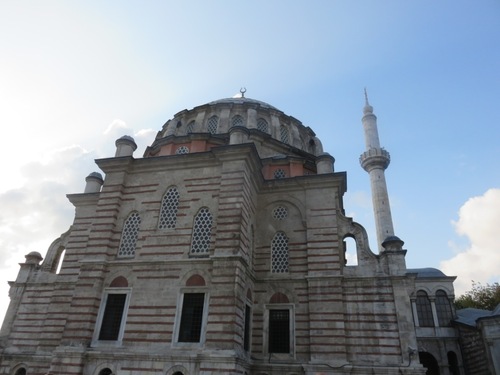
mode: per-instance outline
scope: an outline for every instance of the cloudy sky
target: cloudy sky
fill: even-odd
[[[456,295],[470,288],[471,280],[484,283],[500,280],[500,126],[498,120],[500,104],[500,4],[497,0],[343,1],[338,0],[208,1],[4,1],[0,2],[0,123],[2,128],[0,206],[0,317],[8,306],[8,280],[14,280],[25,254],[34,250],[44,255],[50,243],[69,228],[75,211],[64,194],[83,192],[85,176],[98,169],[93,159],[114,156],[114,141],[125,133],[134,137],[139,146],[134,156],[139,158],[162,125],[178,111],[235,94],[246,86],[246,96],[267,102],[311,127],[322,141],[325,150],[336,158],[335,170],[348,172],[348,192],[345,197],[345,212],[368,229],[372,249],[376,249],[368,176],[359,166],[358,157],[365,150],[361,122],[365,86],[378,119],[381,143],[391,154],[391,164],[386,172],[396,234],[405,241],[408,268],[435,267],[457,277]]]

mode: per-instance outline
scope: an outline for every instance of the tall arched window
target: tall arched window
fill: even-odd
[[[439,326],[450,326],[451,321],[453,317],[452,312],[450,301],[445,291],[439,289],[436,293],[436,297],[435,304],[438,320]]]
[[[159,220],[159,229],[172,229],[176,227],[176,220],[179,202],[179,193],[176,186],[169,188],[163,197],[161,205],[160,215]]]
[[[421,290],[417,292],[416,304],[419,326],[424,327],[434,327],[434,321],[432,311],[431,303],[426,292]]]
[[[289,135],[288,130],[285,126],[281,125],[280,128],[280,138],[281,142],[286,143],[290,142],[289,141]]]
[[[288,272],[289,268],[288,240],[287,235],[283,232],[277,232],[274,237],[271,244],[271,273],[284,273]]]
[[[232,118],[232,127],[239,126],[244,126],[244,122],[242,117],[239,115],[237,115]]]
[[[206,255],[209,253],[211,236],[212,222],[212,215],[207,207],[202,207],[198,212],[196,216],[194,221],[192,241],[191,246],[191,255]]]
[[[257,121],[257,129],[263,132],[268,133],[268,124],[266,120],[262,118],[259,118]]]
[[[134,257],[138,236],[139,227],[141,222],[140,216],[138,212],[132,212],[129,216],[125,222],[122,233],[121,241],[118,253],[118,257]]]
[[[217,116],[213,116],[208,119],[207,128],[208,132],[212,134],[214,134],[217,132],[218,124],[219,120]]]
[[[186,134],[189,134],[193,132],[195,124],[195,121],[192,121],[187,125],[186,130]]]

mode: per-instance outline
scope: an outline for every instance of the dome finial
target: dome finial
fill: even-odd
[[[241,97],[242,98],[244,98],[244,94],[246,93],[246,89],[247,88],[243,87],[240,89]]]
[[[367,92],[366,86],[364,89],[365,102],[365,106],[369,106],[369,104]]]

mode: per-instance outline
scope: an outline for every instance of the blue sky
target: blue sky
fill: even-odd
[[[125,134],[133,135],[140,147],[134,155],[139,158],[162,125],[180,110],[236,94],[242,86],[247,88],[246,96],[269,103],[311,127],[322,141],[325,150],[336,158],[335,170],[348,172],[348,192],[345,197],[345,211],[368,230],[372,249],[376,250],[368,175],[359,167],[358,156],[365,150],[361,122],[365,86],[378,119],[381,143],[391,154],[391,164],[386,172],[396,234],[405,241],[407,267],[437,267],[457,277],[457,295],[470,287],[471,281],[491,282],[500,280],[500,169],[500,127],[497,120],[500,97],[500,2],[491,0],[476,1],[299,1],[90,1],[72,2],[50,1],[0,1],[0,121],[4,135],[0,155],[3,176],[0,188],[0,310],[4,311],[8,302],[6,281],[16,279],[18,264],[30,250],[45,254],[50,243],[69,228],[74,212],[64,194],[84,191],[84,177],[97,169],[92,159],[114,155],[114,140]]]

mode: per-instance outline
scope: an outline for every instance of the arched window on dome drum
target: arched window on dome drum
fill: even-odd
[[[268,133],[268,124],[266,120],[262,118],[259,118],[257,121],[257,128],[258,130],[263,132]]]
[[[289,262],[288,239],[284,232],[277,232],[274,237],[271,244],[271,273],[287,273],[289,269]]]
[[[195,124],[195,121],[192,121],[187,125],[186,130],[186,134],[189,134],[193,132]]]
[[[210,117],[207,124],[207,128],[208,132],[212,134],[216,134],[217,132],[218,124],[219,120],[217,116],[213,116],[211,117]]]
[[[122,235],[118,253],[118,257],[134,257],[138,236],[139,227],[141,222],[140,216],[138,212],[132,212],[129,216],[125,222],[122,233]]]
[[[451,305],[450,301],[445,291],[439,289],[436,293],[436,297],[435,304],[438,320],[439,326],[450,326],[451,320],[453,319]]]
[[[421,290],[417,292],[416,305],[419,324],[420,327],[434,327],[434,321],[432,311],[431,303],[426,292]]]
[[[289,143],[289,133],[287,128],[283,125],[281,125],[280,128],[280,138],[281,142],[285,143]]]
[[[179,201],[179,194],[178,190],[175,186],[170,188],[169,188],[163,197],[161,205],[159,220],[159,229],[174,229],[176,226],[176,221],[178,209]]]
[[[213,220],[212,215],[207,207],[202,207],[198,212],[195,218],[194,222],[192,239],[191,246],[191,255],[197,256],[204,255],[208,255],[210,247],[212,224]]]
[[[237,115],[232,118],[232,127],[239,126],[244,126],[244,122],[242,117],[239,115]]]

